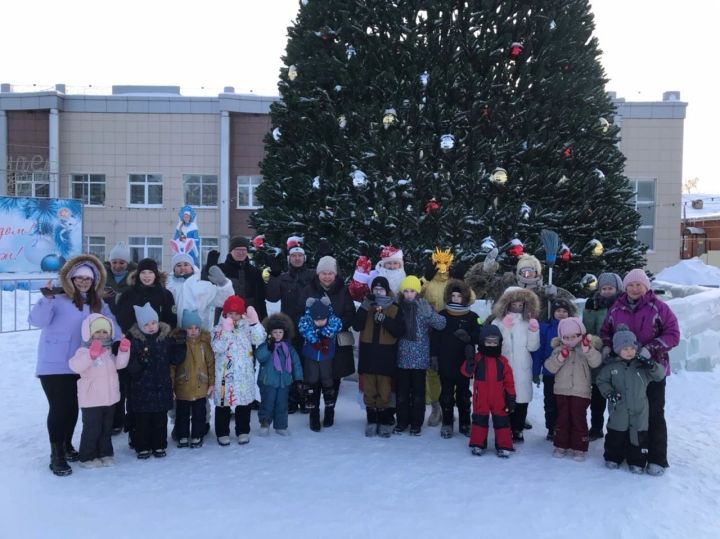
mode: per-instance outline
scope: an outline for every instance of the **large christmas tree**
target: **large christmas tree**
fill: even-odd
[[[605,80],[588,0],[505,1],[501,0],[303,0],[297,20],[291,29],[279,85],[281,100],[271,107],[273,130],[266,138],[266,155],[260,167],[265,178],[257,193],[263,206],[252,218],[252,225],[274,245],[293,234],[303,235],[310,249],[323,237],[328,239],[345,270],[349,270],[364,241],[370,246],[369,255],[376,257],[381,245],[392,244],[403,248],[407,264],[421,264],[435,246],[454,249],[456,261],[477,262],[489,246],[488,235],[501,247],[514,238],[522,240],[526,252],[545,258],[539,230],[553,229],[571,253],[556,264],[556,282],[576,290],[583,274],[606,270],[621,271],[643,265],[644,247],[635,238],[640,219],[633,206],[633,193],[623,173],[624,158],[617,146],[619,129],[612,125],[613,105],[605,91]],[[599,257],[598,240],[606,249]],[[513,259],[501,256],[509,266]]]

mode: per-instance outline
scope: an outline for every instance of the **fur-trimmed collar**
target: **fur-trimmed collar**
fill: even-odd
[[[157,341],[162,341],[163,340],[172,333],[172,328],[168,324],[163,322],[159,322],[159,330],[157,334]],[[148,336],[142,332],[136,322],[131,328],[129,332],[131,336],[138,339],[142,341],[146,341]]]
[[[469,307],[472,301],[472,293],[470,287],[464,281],[457,279],[449,279],[445,287],[443,299],[445,304],[451,303],[451,298],[453,289],[459,289],[462,297],[462,305]]]
[[[496,319],[502,319],[508,312],[511,302],[520,301],[524,302],[523,319],[527,320],[538,317],[540,313],[540,305],[538,297],[532,290],[516,287],[510,287],[505,290],[500,298],[493,304],[492,313]]]
[[[138,279],[138,273],[136,268],[134,271],[130,271],[127,276],[126,281],[129,286],[134,287]],[[166,287],[167,279],[167,273],[162,271],[161,271],[158,278],[154,284],[158,284],[164,288]]]

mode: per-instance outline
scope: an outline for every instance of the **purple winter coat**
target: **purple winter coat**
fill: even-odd
[[[652,359],[663,366],[666,376],[670,375],[668,351],[678,345],[680,337],[679,325],[676,317],[668,305],[655,296],[654,292],[649,290],[632,306],[626,293],[622,293],[609,309],[601,328],[600,335],[604,345],[612,348],[612,338],[619,325],[625,325],[634,333],[641,346],[647,348],[651,353]]]

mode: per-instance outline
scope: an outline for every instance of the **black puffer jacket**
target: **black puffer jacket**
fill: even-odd
[[[225,262],[218,265],[227,278],[231,280],[235,294],[240,296],[244,299],[246,306],[253,306],[257,312],[261,321],[268,316],[265,301],[265,284],[263,280],[261,271],[247,259],[242,262],[238,262],[228,253]]]
[[[354,303],[342,278],[338,275],[330,287],[326,290],[321,284],[317,274],[310,283],[304,287],[298,297],[298,302],[296,306],[296,311],[301,315],[304,313],[306,300],[309,298],[321,299],[325,294],[329,297],[334,313],[342,320],[342,330],[345,331],[350,328],[354,320],[356,310]],[[299,317],[294,322],[297,324]]]
[[[119,282],[115,281],[110,262],[104,262],[104,266],[107,274],[107,278],[104,289],[103,298],[113,314],[117,316],[117,305],[122,294],[128,290],[131,286],[128,282],[131,274],[136,270],[137,266],[136,262],[130,262],[127,267],[127,273]]]
[[[142,306],[149,302],[158,315],[159,321],[167,324],[174,329],[178,324],[173,294],[165,288],[166,277],[164,273],[159,274],[154,284],[150,286],[142,285],[135,271],[127,277],[129,288],[121,295],[116,307],[115,316],[122,331],[126,334],[136,322],[133,306]]]
[[[170,326],[161,322],[159,331],[153,335],[145,335],[136,324],[130,329],[131,348],[128,370],[131,377],[130,392],[130,400],[132,412],[162,412],[170,410],[173,405],[173,392],[169,366],[180,364],[184,359],[178,348],[174,339],[170,334],[171,330]]]
[[[297,322],[304,312],[304,302],[301,307],[298,302],[298,298],[301,294],[304,288],[312,282],[316,275],[315,271],[304,266],[297,268],[291,266],[287,272],[284,272],[278,276],[271,276],[266,286],[266,299],[272,302],[281,301],[281,311],[288,315],[295,325]]]

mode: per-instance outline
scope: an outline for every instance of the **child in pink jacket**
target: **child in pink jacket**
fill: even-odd
[[[80,375],[78,382],[78,404],[82,411],[83,427],[79,455],[80,466],[84,468],[94,468],[114,465],[111,437],[115,403],[119,402],[120,398],[119,384],[117,370],[127,367],[129,359],[130,341],[124,338],[120,342],[117,358],[112,354],[111,347],[113,340],[113,323],[102,314],[90,314],[81,324],[81,336],[83,344],[69,360],[69,368]]]

